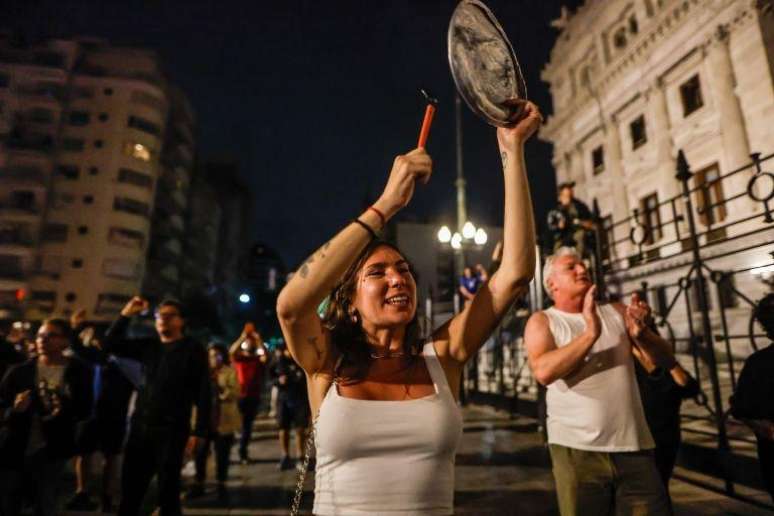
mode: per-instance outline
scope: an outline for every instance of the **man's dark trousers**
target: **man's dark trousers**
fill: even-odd
[[[122,495],[118,515],[123,516],[138,516],[140,509],[151,480],[154,475],[158,476],[157,480],[159,493],[158,503],[162,516],[177,516],[182,514],[180,501],[181,485],[181,472],[183,457],[189,433],[187,428],[175,429],[168,427],[149,427],[144,424],[133,424],[125,450],[122,474]]]

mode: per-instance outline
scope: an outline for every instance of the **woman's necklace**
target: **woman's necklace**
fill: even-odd
[[[370,351],[370,357],[373,359],[396,358],[405,356],[405,352],[401,351],[391,352],[388,350],[384,352],[378,352]]]

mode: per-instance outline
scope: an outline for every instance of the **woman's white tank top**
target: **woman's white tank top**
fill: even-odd
[[[602,328],[600,336],[592,346],[580,367],[570,375],[549,385],[546,392],[548,442],[578,449],[605,452],[617,452],[634,451],[653,448],[654,443],[645,418],[635,374],[631,344],[621,315],[612,304],[597,306]],[[548,318],[549,326],[557,347],[565,346],[586,329],[582,313],[567,313],[552,307],[543,312]]]
[[[436,392],[423,398],[404,401],[359,400],[340,396],[334,383],[330,388],[321,404],[317,425],[317,453],[314,508],[314,515],[453,515],[454,471],[455,454],[462,435],[462,417],[431,342],[427,342],[422,352]]]

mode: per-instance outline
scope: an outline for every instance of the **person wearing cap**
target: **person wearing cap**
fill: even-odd
[[[574,247],[580,255],[585,257],[592,249],[590,242],[593,236],[594,225],[593,216],[587,205],[574,197],[575,181],[569,181],[558,184],[558,206],[549,212],[548,219],[549,228],[553,231],[553,250],[555,251],[562,247]]]

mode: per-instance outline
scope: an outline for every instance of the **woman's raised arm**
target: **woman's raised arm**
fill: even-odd
[[[526,102],[522,117],[514,126],[507,128],[497,128],[497,135],[504,176],[504,211],[502,257],[501,265],[495,274],[479,288],[472,302],[460,313],[434,333],[437,353],[462,365],[476,353],[495,328],[506,311],[517,297],[525,292],[534,274],[535,264],[535,235],[532,206],[524,159],[524,143],[537,129],[543,120],[537,106]]]
[[[323,326],[316,310],[322,301],[333,289],[353,262],[374,236],[370,233],[381,230],[385,223],[409,202],[413,194],[416,181],[428,182],[432,168],[431,159],[424,149],[415,149],[407,154],[396,157],[385,190],[377,202],[347,226],[308,258],[299,268],[279,295],[277,303],[277,313],[288,348],[292,356],[309,375],[321,371],[330,357],[331,346],[329,333]]]

